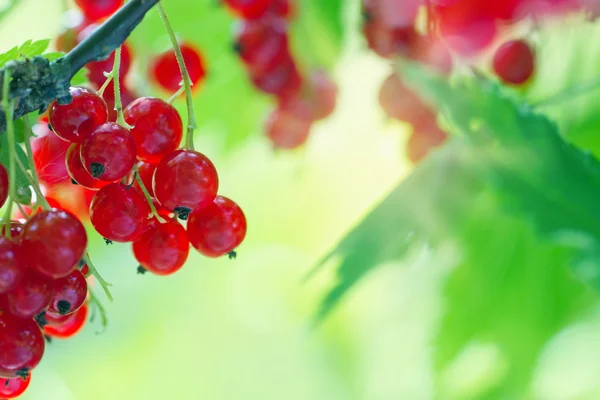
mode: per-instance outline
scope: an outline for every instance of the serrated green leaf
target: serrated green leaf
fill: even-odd
[[[20,56],[24,58],[28,58],[43,54],[47,49],[51,41],[50,39],[45,39],[41,40],[33,41],[29,40],[19,47],[19,52]]]

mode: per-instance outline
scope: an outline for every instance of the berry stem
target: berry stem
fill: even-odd
[[[105,310],[94,291],[90,287],[89,290],[90,297],[89,304],[95,307],[92,312],[90,319],[93,323],[96,313],[95,315],[97,309],[100,314],[102,327],[106,328],[108,321],[107,315]]]
[[[157,9],[160,17],[170,38],[181,73],[183,81],[183,86],[185,91],[188,119],[186,138],[186,148],[193,150],[194,148],[193,139],[194,131],[197,127],[193,106],[193,98],[191,88],[192,84],[185,64],[181,50],[174,31],[168,19],[168,18],[161,1],[157,2]]]
[[[11,71],[5,69],[4,74],[2,92],[2,107],[4,111],[7,128],[7,135],[9,149],[8,153],[9,157],[8,176],[9,174],[9,200],[3,223],[7,231],[10,231],[10,222],[12,211],[12,205],[15,198],[15,192],[16,188],[15,184],[16,176],[16,160],[14,148],[15,143],[13,115],[14,107],[14,100],[10,101],[9,98],[9,93],[11,77]]]
[[[25,126],[24,135],[26,152],[31,173],[31,175],[27,174],[27,171],[24,171],[27,177],[31,177],[30,181],[31,181],[33,189],[36,195],[36,203],[41,205],[43,209],[49,209],[51,208],[40,188],[39,180],[37,172],[35,168],[33,157],[33,152],[31,146],[30,140],[32,133],[32,128],[27,118],[23,118]],[[16,161],[20,163],[20,159]]]
[[[132,128],[128,125],[124,118],[122,102],[120,91],[120,78],[119,74],[120,70],[121,52],[122,47],[120,45],[115,52],[115,56],[113,69],[110,74],[112,78],[114,86],[115,110],[117,113],[117,123],[122,126],[129,130]]]
[[[167,101],[168,104],[172,105],[173,102],[185,91],[185,87],[183,86],[181,86]]]
[[[137,165],[134,165],[133,169],[135,176],[135,178],[139,185],[151,210],[151,218],[154,217],[161,223],[165,223],[166,222],[158,213],[150,195],[141,178]]]
[[[108,287],[113,285],[106,281],[100,274],[93,264],[89,255],[89,253],[86,253],[83,258],[83,261],[88,265],[90,273],[95,277],[100,284],[106,295],[108,299],[112,302],[113,298]]]

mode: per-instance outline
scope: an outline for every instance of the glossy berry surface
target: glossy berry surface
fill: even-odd
[[[151,69],[151,79],[168,92],[175,92],[179,89],[182,77],[175,55],[174,51],[171,49],[158,55],[152,64]],[[199,89],[201,83],[206,75],[206,69],[199,50],[190,44],[182,43],[180,47],[185,64],[193,86],[192,88],[194,91]]]
[[[136,145],[137,158],[143,161],[154,164],[158,164],[163,157],[178,148],[183,135],[183,124],[180,115],[174,107],[161,99],[148,97],[144,97],[136,100],[127,106],[124,111],[124,116],[127,123],[132,127],[130,131]]]
[[[53,282],[54,290],[54,295],[48,308],[49,312],[61,315],[71,314],[77,310],[85,303],[88,287],[84,274],[80,270],[75,270],[66,277],[57,280]]]
[[[119,9],[123,4],[125,0],[75,0],[75,2],[79,7],[84,15],[90,20],[95,21],[105,18],[111,15]]]
[[[90,173],[85,169],[81,161],[81,145],[73,142],[70,146],[65,156],[65,162],[67,171],[70,178],[78,184],[87,189],[93,190],[97,190],[109,184],[110,183],[92,177]]]
[[[70,88],[70,93],[73,99],[70,104],[60,105],[56,102],[52,103],[49,110],[49,121],[56,135],[66,141],[79,143],[83,142],[85,138],[97,128],[106,122],[108,117],[108,110],[105,102],[94,90],[76,86]]]
[[[74,215],[66,211],[53,209],[54,210],[43,211],[33,216],[25,225],[21,238],[21,244],[24,259],[28,267],[56,279],[67,276],[74,270],[84,254],[87,244],[87,236],[84,226]]]
[[[23,318],[32,318],[47,308],[54,296],[54,279],[30,269],[26,269],[23,277],[14,289],[0,297],[0,305],[2,309],[16,316]]]
[[[33,155],[34,165],[40,180],[48,186],[58,185],[69,181],[69,176],[64,162],[69,143],[63,140],[56,135],[49,129],[47,124],[40,124],[35,125],[33,130],[37,137],[31,141]]]
[[[97,232],[105,238],[115,242],[130,242],[138,238],[144,231],[148,223],[147,218],[150,213],[150,208],[143,194],[135,187],[128,187],[120,183],[114,183],[100,189],[94,197],[90,206],[90,220]]]
[[[26,391],[30,383],[30,379],[31,375],[29,374],[25,379],[21,378],[17,378],[9,379],[7,383],[4,379],[0,379],[0,399],[13,399],[18,397]]]
[[[153,183],[153,178],[157,165],[144,162],[145,161],[138,161],[136,164],[138,171],[139,176],[141,179],[145,187],[149,191],[150,196],[154,197],[154,193],[152,185]],[[141,190],[141,189],[136,179],[135,181],[133,185]],[[135,179],[133,175],[130,179]]]
[[[149,224],[147,229],[137,240],[133,242],[133,251],[136,259],[140,265],[150,272],[157,275],[169,275],[179,270],[184,264],[187,258],[189,251],[189,241],[185,230],[177,221],[169,220],[165,223],[161,223],[154,218]]]
[[[133,138],[128,130],[115,123],[105,123],[92,132],[82,144],[80,151],[81,159],[85,169],[95,178],[108,182],[113,182],[122,178],[129,173],[136,161],[136,146]]]
[[[266,19],[243,21],[239,24],[236,34],[235,49],[250,74],[256,76],[263,74],[267,71],[274,68],[289,57],[287,29],[285,21],[277,18],[266,18]]]
[[[46,318],[49,324],[44,327],[44,334],[50,337],[64,339],[69,338],[79,333],[86,323],[88,314],[88,305],[86,303],[75,312],[75,313],[64,316],[57,316],[47,312]]]
[[[284,60],[271,68],[258,74],[251,74],[250,78],[255,87],[262,92],[273,95],[283,100],[293,97],[298,94],[302,86],[303,80],[294,61],[289,56]]]
[[[218,188],[218,174],[213,164],[207,157],[200,153],[192,150],[178,150],[166,156],[157,167],[154,175],[153,186],[155,197],[161,205],[179,215],[182,219],[186,219],[189,212],[208,206],[215,198]]]
[[[245,238],[247,227],[246,217],[240,207],[234,201],[222,196],[217,196],[211,205],[190,215],[187,226],[187,231],[190,243],[202,254],[208,257],[218,257],[233,251]]]
[[[15,288],[24,275],[25,267],[19,245],[13,241],[8,239],[3,235],[0,239],[0,294],[5,293]]]
[[[273,0],[224,0],[224,3],[235,13],[244,19],[255,19],[263,16],[266,12],[272,6]]]
[[[19,221],[11,220],[10,223],[10,240],[18,243],[20,237],[23,230],[24,225]],[[1,230],[1,236],[6,238],[6,226],[3,226]],[[0,253],[7,251],[10,256],[10,250],[5,250],[7,249],[2,250],[2,241],[0,238]],[[2,262],[0,256],[0,264]],[[0,271],[0,276],[3,274]],[[3,268],[0,266],[0,270]],[[0,288],[0,294],[2,291]]]
[[[37,323],[32,319],[25,319],[16,317],[3,312],[0,316],[0,351],[0,377],[7,378],[15,378],[30,371],[38,365],[43,355],[45,347],[45,341],[42,333]]]
[[[521,40],[513,40],[505,43],[497,49],[493,59],[493,67],[496,74],[503,82],[515,85],[521,85],[527,82],[532,76],[534,72],[534,65],[535,61],[534,54],[529,44]]]
[[[266,122],[265,131],[274,148],[283,149],[293,149],[298,147],[305,143],[308,138],[313,121],[313,106],[306,101],[301,99],[295,99],[290,101],[283,103],[270,114]]]
[[[2,207],[5,203],[8,197],[9,191],[9,180],[8,173],[5,167],[1,164],[0,165],[0,207]]]

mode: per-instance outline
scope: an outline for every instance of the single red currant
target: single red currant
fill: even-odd
[[[477,55],[492,43],[497,33],[496,21],[492,18],[488,16],[477,14],[474,9],[472,12],[464,12],[464,10],[455,10],[459,7],[438,7],[437,11],[438,17],[438,24],[441,35],[449,47],[459,54],[466,57],[471,57]]]
[[[65,315],[73,313],[81,307],[85,303],[88,288],[86,279],[83,273],[78,270],[74,270],[71,274],[64,278],[54,281],[55,294],[48,308],[49,312],[61,315]]]
[[[144,231],[148,223],[147,219],[151,210],[143,194],[135,187],[129,187],[119,183],[114,183],[100,189],[93,198],[90,208],[90,220],[97,232],[105,238],[115,242],[130,242],[138,238]]]
[[[41,123],[34,126],[33,130],[36,136],[31,142],[34,164],[40,180],[48,186],[54,186],[67,182],[69,178],[64,161],[67,150],[69,146],[69,142],[62,140],[49,129],[48,124]]]
[[[234,48],[244,63],[251,75],[258,76],[263,74],[267,71],[272,69],[290,57],[288,47],[287,24],[281,18],[264,18],[266,19],[241,21],[236,33],[236,40]]]
[[[44,328],[44,334],[50,337],[63,339],[72,337],[81,331],[87,320],[88,310],[88,305],[84,303],[75,313],[64,316],[56,315],[51,313],[47,313],[46,316],[48,323]]]
[[[9,178],[8,173],[5,167],[0,163],[0,207],[2,207],[5,203],[8,197],[9,191]]]
[[[50,123],[56,135],[66,141],[80,143],[92,132],[107,121],[108,115],[108,110],[105,102],[94,90],[76,86],[69,89],[73,100],[70,104],[60,105],[55,101],[50,105],[49,116]]]
[[[251,75],[252,82],[256,88],[265,93],[274,95],[281,100],[285,100],[292,97],[296,96],[299,92],[302,86],[303,80],[293,59],[289,55],[285,60],[279,63],[274,67],[255,75]]]
[[[169,275],[179,270],[184,264],[187,258],[189,251],[189,241],[185,230],[177,221],[169,220],[165,223],[161,223],[154,219],[149,223],[148,229],[133,243],[133,251],[136,258],[142,267],[154,274],[159,275]]]
[[[187,231],[190,242],[200,253],[208,257],[218,257],[231,252],[238,246],[239,246],[245,237],[247,228],[247,224],[245,216],[240,207],[234,201],[222,196],[217,196],[211,205],[201,210],[196,211],[190,215],[187,225]]]
[[[138,161],[136,164],[138,171],[138,173],[145,187],[151,196],[154,197],[153,184],[153,178],[157,165],[144,162],[145,161]],[[141,189],[136,179],[135,181],[133,185],[141,190]],[[131,179],[135,179],[133,175]]]
[[[119,9],[123,4],[125,0],[74,0],[78,7],[79,6],[85,17],[91,20],[96,21],[100,20],[107,17],[111,15]]]
[[[10,231],[11,235],[10,240],[16,243],[18,243],[20,239],[19,239],[23,230],[24,225],[20,221],[11,220],[10,223]],[[7,236],[7,231],[6,226],[3,226],[1,230],[1,236]],[[0,244],[0,253],[7,250],[1,250],[2,246]],[[1,285],[0,286],[0,293],[2,292]],[[3,274],[0,271],[0,276]],[[0,270],[3,268],[0,266]],[[1,255],[0,258],[1,260]]]
[[[0,296],[0,307],[4,310],[16,316],[23,318],[32,318],[47,308],[54,297],[54,282],[52,278],[41,274],[31,269],[26,269],[23,277],[18,284],[12,291]]]
[[[534,54],[529,44],[521,40],[513,40],[505,43],[497,49],[493,59],[493,67],[495,72],[502,81],[509,84],[517,85],[521,85],[527,82],[532,76],[534,72],[534,62],[535,64]]]
[[[105,123],[92,132],[82,144],[80,151],[81,159],[85,169],[95,178],[108,182],[113,182],[122,178],[130,172],[136,160],[136,147],[135,142],[129,131],[115,123]]]
[[[235,13],[244,19],[254,19],[259,18],[267,12],[272,5],[273,0],[224,0],[225,4]]]
[[[0,349],[0,377],[9,378],[26,377],[32,369],[38,365],[43,355],[45,348],[45,341],[42,333],[37,323],[32,319],[23,319],[5,312],[0,314]]]
[[[66,154],[65,162],[68,173],[72,180],[83,187],[90,190],[97,190],[109,184],[110,183],[92,177],[84,167],[81,161],[81,145],[73,142],[70,146]]]
[[[165,90],[171,92],[176,92],[180,87],[182,80],[182,76],[175,55],[174,51],[171,49],[159,55],[158,55],[152,64],[151,69],[151,76],[152,80],[159,84]],[[202,58],[199,51],[192,45],[188,43],[181,43],[180,47],[182,54],[194,91],[200,88],[200,84],[204,79],[206,75],[206,69]]]
[[[314,120],[314,108],[305,100],[296,98],[280,104],[269,116],[266,122],[266,134],[275,148],[282,149],[293,149],[298,147],[305,143],[309,135],[312,124]]]
[[[417,164],[427,156],[430,151],[444,143],[447,138],[447,134],[439,128],[434,117],[428,121],[424,121],[420,126],[415,126],[412,134],[407,144],[407,154],[408,158],[413,164]]]
[[[16,378],[6,380],[0,379],[0,398],[5,399],[13,399],[18,397],[26,391],[29,386],[30,382],[31,374],[27,374],[26,378]]]
[[[423,102],[419,96],[412,90],[404,85],[397,73],[392,73],[382,84],[379,94],[379,102],[386,115],[390,118],[408,122],[414,124],[416,124],[425,119],[431,118],[432,112]]]
[[[204,155],[196,151],[183,149],[172,152],[161,160],[154,174],[153,186],[155,197],[164,207],[175,212],[182,219],[186,219],[190,212],[208,206],[214,199],[217,193],[218,185],[218,174],[212,162]]]
[[[124,111],[124,116],[127,123],[132,126],[131,133],[136,143],[137,155],[138,159],[153,164],[158,164],[163,157],[178,148],[183,135],[183,124],[180,115],[173,106],[158,98],[144,97],[136,100],[127,106]]]
[[[330,116],[335,110],[337,99],[338,86],[331,78],[326,70],[322,69],[315,69],[310,75],[310,84],[312,91],[311,101],[313,106],[313,118],[316,120],[321,120]]]
[[[24,260],[29,267],[56,279],[69,275],[75,268],[84,255],[87,244],[87,236],[84,226],[76,217],[67,211],[54,209],[37,213],[25,225],[21,238],[21,244]]]
[[[0,294],[8,292],[16,287],[22,278],[25,270],[24,260],[19,245],[13,241],[8,239],[3,235],[0,239]],[[12,226],[11,228],[11,235],[12,233]]]
[[[87,264],[83,264],[83,265],[80,270],[83,275],[86,276],[89,274],[90,270],[89,271],[89,266]]]

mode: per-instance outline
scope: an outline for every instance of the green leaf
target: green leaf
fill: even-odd
[[[20,57],[25,58],[30,58],[38,55],[42,55],[48,48],[51,41],[50,39],[46,39],[42,40],[35,41],[29,40],[20,46],[18,51]]]
[[[0,163],[5,166],[10,176],[11,174],[9,168],[9,155],[12,151],[16,156],[27,169],[29,169],[29,165],[27,157],[21,146],[17,144],[14,149],[9,149],[7,134],[3,135],[0,135]],[[28,178],[22,170],[17,165],[14,175],[16,178],[16,198],[13,200],[21,204],[30,205],[32,201],[32,193]]]

